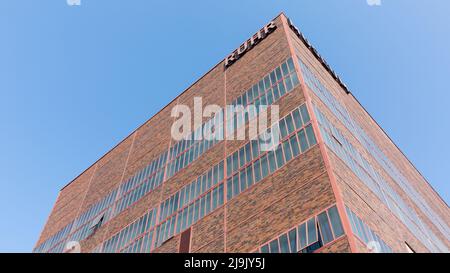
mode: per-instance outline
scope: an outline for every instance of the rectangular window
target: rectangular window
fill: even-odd
[[[211,195],[209,192],[206,196],[206,213],[204,214],[208,214],[211,210]]]
[[[296,253],[297,251],[297,232],[296,227],[288,232],[290,248],[290,253]]]
[[[280,94],[280,96],[284,95],[286,92],[286,88],[283,82],[284,81],[282,81],[278,83],[278,87]]]
[[[289,76],[288,75],[285,79],[286,87],[286,89],[289,93],[290,89],[291,91],[293,87],[291,80],[291,77]]]
[[[251,152],[250,143],[247,143],[245,146],[245,151],[246,163],[250,162],[252,160],[251,156]]]
[[[235,196],[239,194],[239,178],[238,174],[237,174],[233,176],[233,196]]]
[[[283,118],[281,121],[280,119],[279,125],[280,131],[282,138],[283,139],[288,135],[286,126],[285,121]]]
[[[290,147],[289,141],[285,141],[284,143],[283,141],[283,148],[286,160],[286,162],[290,160],[291,158],[292,160],[292,155]]]
[[[276,156],[276,159],[278,167],[279,168],[284,165],[284,159],[283,157],[281,145],[278,145],[278,146],[275,152]]]
[[[262,178],[265,178],[268,174],[268,170],[267,157],[265,154],[261,159],[261,164]]]
[[[280,245],[280,249],[281,253],[288,253],[290,252],[289,247],[287,234],[283,234],[279,239]]]
[[[270,173],[273,173],[276,169],[276,165],[274,152],[273,151],[269,151],[268,154],[268,158],[270,170]]]
[[[322,241],[323,239],[323,244],[327,244],[327,243],[332,241],[333,239],[333,235],[330,226],[328,218],[326,212],[323,212],[317,216],[321,233]]]
[[[247,185],[245,169],[243,170],[241,170],[239,174],[240,178],[240,192],[244,191],[247,187]]]
[[[302,153],[305,152],[308,148],[308,143],[306,139],[306,135],[304,129],[303,129],[299,131],[297,135],[300,142],[301,151]]]
[[[337,206],[334,206],[328,210],[328,212],[333,230],[335,236],[338,237],[344,234],[343,228],[341,223],[337,208],[335,207]]]
[[[287,61],[289,68],[289,70],[291,73],[295,71],[295,69],[292,58],[289,58]]]
[[[280,251],[279,252],[278,240],[276,239],[274,240],[269,243],[270,249],[270,253],[279,253]]]
[[[232,158],[233,157],[229,156],[227,158],[227,176],[230,176],[232,171]]]
[[[316,144],[316,140],[312,127],[311,123],[310,125],[309,125],[304,129],[306,129],[306,133],[308,138],[309,144],[311,146],[315,144]]]
[[[257,158],[259,154],[259,148],[258,141],[256,140],[251,140],[252,150],[253,159]]]
[[[259,160],[258,160],[253,163],[254,174],[255,176],[255,183],[259,182],[261,179],[260,164]]]
[[[224,183],[220,184],[219,189],[219,205],[225,204],[224,203],[224,184],[222,184]]]
[[[293,135],[289,140],[290,144],[292,149],[293,157],[295,157],[300,154],[300,151],[296,135]]]
[[[238,168],[238,163],[239,165],[238,158],[238,152],[236,152],[232,155],[233,157],[233,174]]]
[[[307,221],[308,242],[308,245],[310,245],[318,241],[317,235],[316,222],[315,217],[313,217],[313,218]]]
[[[266,245],[262,246],[261,249],[261,253],[269,253],[269,247],[267,243]]]
[[[304,124],[308,123],[310,121],[310,117],[308,112],[307,109],[306,104],[304,104],[300,107],[301,115],[302,115],[303,123]]]
[[[244,153],[245,153],[244,147],[242,147],[239,151],[239,167],[241,168],[245,163],[245,157]]]
[[[288,67],[286,62],[285,62],[281,65],[282,71],[284,76],[288,75],[289,73]]]
[[[294,124],[292,118],[293,117],[289,114],[290,115],[286,116],[285,120],[287,127],[288,134],[290,134],[295,131]]]
[[[280,98],[281,94],[280,93],[279,88],[276,84],[273,88],[273,92],[274,100],[276,101]],[[279,85],[281,84],[282,86],[282,82],[281,81]]]
[[[307,234],[306,223],[302,223],[298,228],[298,233],[299,237],[298,241],[299,247],[300,250],[305,248],[308,244],[307,238]]]
[[[249,166],[245,169],[246,171],[247,183],[247,187],[250,187],[253,183],[253,176],[252,167],[251,165]]]

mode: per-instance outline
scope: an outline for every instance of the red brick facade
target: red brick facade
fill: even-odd
[[[289,27],[286,17],[282,14],[274,19],[277,28],[243,56],[225,70],[223,60],[173,101],[65,187],[61,191],[54,207],[37,243],[37,247],[67,225],[74,219],[173,145],[170,129],[174,119],[169,114],[176,104],[185,104],[192,108],[194,96],[203,98],[203,105],[216,104],[222,107],[229,104],[245,91],[288,58],[292,56],[301,83],[276,103],[280,106],[280,118],[306,102],[311,117],[318,144],[291,161],[285,166],[244,191],[240,195],[226,202],[191,226],[189,246],[190,252],[250,252],[309,218],[336,203],[344,230],[344,235],[319,249],[318,252],[366,252],[367,248],[352,232],[345,206],[353,211],[396,252],[406,252],[405,241],[417,252],[428,252],[427,248],[401,223],[327,146],[322,139],[311,106],[316,105],[368,160],[376,168],[380,169],[385,179],[406,201],[446,246],[450,246],[449,241],[420,211],[409,198],[376,163],[351,134],[333,115],[315,94],[305,85],[296,56],[312,67],[336,97],[348,110],[353,118],[382,149],[442,219],[448,224],[450,220],[448,206],[438,195],[357,101],[340,86],[306,46]],[[165,178],[163,183],[101,226],[94,234],[81,241],[82,252],[90,252],[152,208],[158,208],[162,202],[242,146],[247,141],[225,140],[215,145],[185,168],[169,178]],[[177,233],[152,252],[179,252],[181,235]],[[186,238],[183,238],[183,249],[186,249]]]

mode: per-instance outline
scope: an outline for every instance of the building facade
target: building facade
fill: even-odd
[[[285,15],[281,13],[169,104],[61,190],[33,252],[68,252],[74,244],[83,252],[271,252],[450,252],[450,213],[446,204],[359,103],[339,78]],[[179,141],[172,139],[171,128],[174,121],[170,111],[178,105],[194,106],[194,97],[201,97],[203,106],[215,104],[224,109],[226,105],[268,105],[269,109],[278,105],[279,118],[269,117],[271,127],[279,130],[280,144],[273,150],[262,150],[260,138],[239,140],[186,138]],[[192,134],[206,128],[221,128],[220,133],[230,135],[237,128],[229,123],[235,120],[248,131],[250,122],[261,113],[223,111],[204,121]]]

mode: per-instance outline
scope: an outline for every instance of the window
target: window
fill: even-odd
[[[274,240],[269,243],[270,249],[270,253],[279,253],[280,251],[279,252],[278,240],[276,239]]]
[[[341,223],[340,219],[336,206],[334,206],[328,210],[329,217],[331,222],[331,226],[332,226],[335,237],[338,237],[344,234],[343,228]]]
[[[283,148],[286,160],[286,161],[290,161],[288,160],[292,159],[292,155],[290,147],[289,141],[285,141],[284,143],[283,141]]]
[[[330,226],[326,211],[318,215],[318,220],[323,242],[325,245],[333,240],[333,235]]]
[[[297,230],[294,228],[288,232],[289,240],[290,249],[290,253],[296,253],[297,251]]]
[[[297,138],[296,135],[292,135],[294,136],[291,136],[289,140],[291,148],[292,148],[293,157],[295,157],[300,154],[300,150],[298,144]]]
[[[280,249],[281,253],[289,253],[290,251],[289,247],[287,234],[283,234],[280,238],[279,240],[280,244]]]

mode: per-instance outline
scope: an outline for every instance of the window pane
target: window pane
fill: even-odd
[[[281,253],[289,253],[289,249],[288,240],[287,234],[283,234],[280,238],[279,241],[280,239],[280,247]]]
[[[233,155],[233,174],[238,168],[238,152],[235,152]]]
[[[281,66],[284,77],[285,76],[289,74],[288,67],[286,62],[284,62]]]
[[[310,121],[310,117],[308,112],[307,109],[306,104],[304,104],[300,107],[301,115],[302,113],[303,123],[305,124],[309,122]]]
[[[293,87],[291,81],[290,76],[287,76],[285,79],[286,89],[289,93],[290,89],[291,91]]]
[[[301,129],[297,135],[300,142],[301,151],[304,152],[307,150],[308,146],[304,129],[302,129],[302,131]]]
[[[247,187],[246,174],[245,169],[243,170],[241,170],[239,174],[240,178],[240,192],[244,191]]]
[[[253,165],[255,178],[255,183],[259,182],[261,180],[260,163],[258,159],[257,161],[255,161]]]
[[[303,126],[303,123],[301,118],[300,113],[298,109],[296,109],[293,113],[293,117],[296,128],[299,129]]]
[[[279,253],[280,251],[279,252],[278,240],[276,239],[274,240],[269,243],[270,247],[270,253]]]
[[[300,250],[306,247],[307,245],[307,236],[306,223],[304,223],[298,227],[299,244],[299,248]]]
[[[227,183],[227,199],[228,201],[232,199],[233,195],[232,194],[232,182],[231,178],[228,178]]]
[[[232,168],[232,164],[231,160],[232,162],[231,156],[228,156],[227,159],[227,176],[230,176],[231,174]]]
[[[309,125],[304,129],[306,129],[306,133],[308,137],[309,145],[311,146],[315,144],[316,144],[316,140],[312,127],[311,123],[310,125]]]
[[[285,119],[287,127],[288,134],[289,134],[295,131],[293,121],[292,118],[292,116],[291,115],[287,115]]]
[[[265,154],[261,159],[261,166],[262,178],[265,178],[268,174],[268,168],[267,157]]]
[[[308,220],[307,224],[308,238],[308,245],[309,245],[317,241],[318,240],[317,238],[316,221],[314,216],[312,219]]]
[[[280,67],[277,67],[275,71],[276,71],[277,80],[280,80],[282,77],[282,75]]]
[[[290,161],[288,160],[292,159],[292,155],[290,147],[289,141],[285,141],[284,143],[283,141],[283,148],[286,160],[286,161]]]
[[[289,69],[292,74],[293,70],[294,72],[295,70],[292,58],[289,58],[287,61],[289,68]]]
[[[279,168],[284,165],[284,159],[283,157],[281,145],[278,145],[278,146],[275,152],[276,156],[276,159],[278,167]]]
[[[246,168],[245,168],[247,179],[247,187],[250,187],[253,183],[253,176],[252,167],[251,165]]]
[[[255,159],[259,154],[259,148],[258,141],[256,140],[251,140],[252,150],[253,159]]]
[[[251,160],[251,152],[250,143],[247,143],[245,146],[245,151],[246,163],[250,162]]]
[[[299,153],[300,155],[300,151],[296,135],[292,135],[294,136],[291,136],[290,141],[289,139],[292,150],[293,154],[293,157],[296,157]]]
[[[281,121],[280,119],[279,125],[280,131],[282,138],[282,139],[286,137],[288,133],[287,132],[286,123],[285,125],[285,121],[283,118]]]
[[[223,205],[224,203],[224,184],[222,184],[224,183],[220,184],[219,189],[219,205]]]
[[[336,206],[334,206],[328,210],[328,212],[333,230],[335,236],[338,237],[344,234],[343,229],[341,222]]]
[[[244,147],[240,149],[239,152],[239,167],[242,167],[245,163],[245,157],[244,153],[245,153]]]
[[[298,73],[293,73],[292,76],[292,82],[294,87],[298,85],[299,84],[299,80],[297,74]]]
[[[277,101],[280,97],[281,96],[280,93],[279,88],[278,86],[274,86],[273,89],[274,101]]]
[[[290,253],[296,253],[297,251],[297,230],[295,228],[288,232],[289,237],[290,251]]]
[[[270,173],[273,173],[276,169],[275,156],[273,151],[270,151],[268,154],[268,158],[270,170]]]
[[[238,175],[234,175],[233,178],[233,196],[237,196],[235,195],[239,194],[239,181],[238,177],[239,179]]]
[[[269,247],[267,243],[266,245],[262,246],[261,249],[261,253],[269,253]]]
[[[325,244],[333,240],[333,236],[331,230],[328,218],[326,212],[324,212],[318,215],[318,217],[319,225],[321,233],[323,243]]]
[[[286,93],[286,89],[283,83],[285,81],[282,81],[278,83],[278,88],[277,88],[279,91],[280,96],[282,96]],[[274,89],[275,91],[275,86]]]

